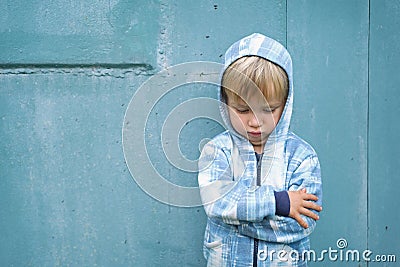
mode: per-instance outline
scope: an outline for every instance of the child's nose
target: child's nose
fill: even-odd
[[[256,128],[261,126],[262,125],[262,121],[260,120],[260,116],[258,116],[254,113],[253,113],[249,116],[251,116],[248,122],[248,125],[252,127],[255,127]]]

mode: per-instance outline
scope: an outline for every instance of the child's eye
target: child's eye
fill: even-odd
[[[243,114],[249,112],[249,109],[240,109],[236,108],[236,111],[239,113]]]
[[[277,109],[278,108],[273,108],[271,109],[265,109],[264,112],[269,113],[274,113]]]

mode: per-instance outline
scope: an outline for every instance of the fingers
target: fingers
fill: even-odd
[[[319,220],[319,216],[310,210],[306,208],[301,208],[299,212],[303,215],[313,219],[315,220]]]
[[[318,197],[316,195],[312,194],[307,194],[307,189],[305,188],[303,188],[297,191],[298,192],[303,195],[304,195],[303,198],[303,199],[307,200],[311,200],[316,201],[318,200]]]
[[[308,194],[306,188],[303,188],[297,191],[288,191],[290,202],[290,210],[289,217],[293,218],[298,222],[300,226],[306,229],[309,227],[306,221],[304,216],[308,217],[314,220],[319,220],[319,215],[313,212],[315,211],[319,212],[322,211],[322,207],[315,202],[318,201],[318,197],[313,194]]]
[[[317,201],[318,199],[319,198],[315,195],[311,194],[305,194],[305,197],[304,195],[303,199],[308,200]]]
[[[300,215],[298,215],[295,217],[293,218],[298,222],[300,226],[306,229],[308,228],[308,223],[307,225],[306,221],[303,220]]]
[[[302,227],[306,229],[308,228],[308,224],[307,223],[301,216],[302,215],[306,216],[315,220],[319,220],[319,216],[311,211],[305,208],[301,208],[299,213],[295,216],[293,217],[300,225]]]
[[[319,212],[322,211],[322,207],[317,204],[314,202],[308,201],[304,201],[303,206],[304,207],[308,209],[311,209]]]

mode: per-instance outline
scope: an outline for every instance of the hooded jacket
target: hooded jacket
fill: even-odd
[[[199,161],[199,173],[198,180],[204,208],[208,217],[204,240],[204,253],[208,266],[254,266],[253,257],[256,252],[258,256],[257,266],[306,266],[307,252],[310,248],[309,237],[315,227],[315,220],[302,216],[309,226],[306,230],[293,219],[276,215],[276,202],[274,192],[285,191],[296,191],[306,187],[308,193],[318,196],[317,204],[322,205],[322,187],[319,162],[315,151],[310,145],[289,130],[293,101],[293,84],[292,61],[288,52],[280,43],[261,34],[255,33],[236,42],[226,51],[224,70],[237,59],[244,56],[260,56],[280,66],[286,71],[289,82],[288,95],[282,116],[265,144],[261,164],[261,185],[256,185],[257,171],[257,159],[252,145],[247,139],[236,132],[231,125],[225,100],[220,91],[220,111],[227,130],[215,137],[204,146]],[[254,245],[254,239],[259,240],[257,249]]]

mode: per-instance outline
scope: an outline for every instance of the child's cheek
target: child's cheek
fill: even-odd
[[[237,116],[231,116],[231,121],[232,125],[237,132],[241,133],[246,132],[244,124],[244,122],[241,118],[236,115]]]

